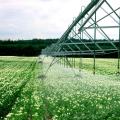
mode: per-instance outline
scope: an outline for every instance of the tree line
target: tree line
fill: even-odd
[[[31,40],[15,40],[17,41],[13,40],[0,40],[0,55],[3,56],[37,56],[41,54],[42,49],[43,49],[49,46],[54,43],[55,43],[60,39],[33,39]],[[102,40],[98,40],[96,41],[101,43],[99,43],[98,42],[99,47],[100,45],[102,49],[109,49],[107,48],[111,49],[114,47],[110,45],[112,44],[106,43],[106,40]],[[113,58],[118,57],[118,53],[116,52],[115,54],[112,50],[111,53],[112,54],[104,54],[97,56],[100,57],[105,57],[109,58],[107,57]],[[90,49],[98,49],[94,47],[97,47],[92,43],[86,45],[89,46]],[[69,41],[76,43],[76,44],[81,41],[77,40],[79,39],[72,39],[67,41],[71,42]],[[84,45],[82,44],[77,46],[82,50],[86,49]],[[73,45],[69,45],[70,47],[76,51],[77,51],[77,48]],[[117,41],[114,44],[117,46],[115,47],[119,47],[119,41]],[[88,42],[90,42],[90,40],[84,40],[86,39],[82,40],[87,43]],[[92,56],[88,54],[88,55],[82,57],[94,57]],[[63,46],[67,49],[66,50],[70,51],[70,50],[67,46]],[[101,41],[102,41],[102,43],[100,42]]]
[[[57,42],[59,40],[57,39],[33,39],[31,40],[19,40],[15,41],[11,40],[0,40],[0,55],[7,56],[37,56],[41,54],[41,50],[45,48],[53,43]]]

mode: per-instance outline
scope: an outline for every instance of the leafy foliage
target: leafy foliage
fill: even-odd
[[[36,58],[32,57],[1,57],[0,60],[0,101],[0,118],[7,120],[41,120],[45,119],[46,120],[115,120],[119,120],[120,116],[119,112],[120,110],[120,77],[115,75],[107,75],[99,73],[100,74],[92,75],[89,71],[93,70],[87,66],[82,68],[82,73],[78,69],[70,68],[63,67],[63,64],[57,64],[53,65],[45,77],[39,77],[44,75],[51,61],[51,58],[44,59],[44,62],[38,62]],[[110,65],[105,65],[108,59],[104,61],[103,68],[110,70],[114,68],[113,64],[110,68]],[[86,59],[84,63],[87,64],[91,64],[92,59]],[[110,63],[115,64],[114,59],[110,59]],[[101,67],[101,58],[98,62]],[[76,59],[77,64],[78,59]]]

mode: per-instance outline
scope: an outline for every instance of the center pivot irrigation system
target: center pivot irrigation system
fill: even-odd
[[[112,7],[114,6],[110,4],[110,1],[114,2],[118,2],[117,1],[111,0],[91,0],[87,7],[82,6],[81,9],[81,11],[77,18],[74,18],[73,22],[72,23],[64,33],[58,41],[45,49],[42,50],[42,54],[47,56],[51,56],[54,58],[53,59],[48,69],[55,63],[61,59],[64,58],[66,59],[64,60],[70,64],[69,60],[66,58],[71,57],[76,57],[76,56],[81,58],[87,55],[93,57],[93,73],[95,73],[95,60],[96,56],[104,56],[112,53],[116,53],[118,56],[118,71],[119,73],[120,65],[120,6],[116,7],[118,8]],[[119,5],[119,0],[118,3]]]

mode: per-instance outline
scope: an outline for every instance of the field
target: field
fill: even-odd
[[[110,75],[114,74],[113,75],[117,73],[118,71],[117,67],[118,68],[117,64],[118,66],[118,59],[109,59],[103,58],[105,59],[96,58],[95,63],[96,61],[95,65],[97,67],[95,67],[97,75],[98,74],[107,75],[105,74]],[[79,59],[81,58],[75,58],[75,60],[70,59],[69,57],[70,64],[71,62],[72,67],[77,68],[81,70],[82,69],[86,70],[92,73],[93,73],[93,65],[94,59],[92,58],[85,58]],[[64,64],[64,62],[62,59],[62,63]],[[74,61],[76,62],[74,64],[73,60]],[[67,62],[66,65],[68,65]]]
[[[78,65],[79,67],[79,59],[76,59],[76,69],[69,68],[59,64],[53,65],[44,77],[44,75],[51,61],[51,58],[45,58],[43,63],[38,60],[40,59],[33,57],[0,57],[0,119],[9,120],[120,120],[120,79],[119,75],[114,74],[117,72],[117,59],[97,59],[96,69],[98,73],[95,75],[91,74],[92,68],[93,59],[83,59],[82,71],[79,72]]]

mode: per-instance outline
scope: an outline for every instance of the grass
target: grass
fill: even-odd
[[[46,77],[44,75],[51,61],[51,58],[45,58],[43,64],[42,62],[38,62],[37,58],[29,57],[30,58],[24,57],[1,57],[0,60],[0,114],[0,118],[6,120],[120,120],[120,113],[119,115],[120,108],[120,77],[112,74],[116,71],[116,66],[117,60],[110,59],[107,63],[107,59],[97,59],[97,66],[99,66],[99,70],[97,67],[98,74],[95,75],[91,74],[92,66],[92,59],[84,59],[82,68],[85,69],[81,72],[77,69],[73,69],[65,67],[59,64],[56,64],[48,71]],[[80,60],[76,59],[76,66],[77,68]],[[103,68],[105,70],[102,72]],[[104,60],[104,65],[103,63]]]

